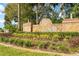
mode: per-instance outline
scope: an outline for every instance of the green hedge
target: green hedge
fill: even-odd
[[[42,38],[45,39],[52,40],[54,37],[54,36],[58,36],[54,38],[57,38],[61,40],[67,37],[68,35],[68,37],[79,36],[79,32],[30,32],[32,33],[29,32],[27,33],[14,33],[13,35],[20,37],[27,37],[40,39]]]

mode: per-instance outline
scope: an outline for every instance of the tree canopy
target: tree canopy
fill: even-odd
[[[50,18],[51,19],[53,23],[57,23],[62,22],[62,20],[58,20],[58,19],[73,18],[79,18],[79,4],[77,3],[78,4],[74,3],[76,4],[70,3],[19,3],[21,4],[17,3],[14,3],[16,4],[10,3],[12,4],[7,4],[6,8],[5,9],[5,15],[6,13],[5,18],[6,22],[4,23],[9,24],[10,24],[12,20],[13,20],[17,21],[19,26],[21,26],[19,28],[21,29],[22,28],[22,24],[26,22],[31,21],[31,23],[36,24],[38,24],[42,18],[47,17],[45,18]],[[18,19],[18,11],[19,9],[19,22]],[[58,9],[59,7],[58,12],[56,11],[58,6]],[[18,5],[20,6],[19,8],[18,10]]]

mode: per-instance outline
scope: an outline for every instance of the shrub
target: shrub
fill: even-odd
[[[14,44],[15,39],[11,38],[9,38],[9,40],[10,44]]]
[[[56,45],[54,44],[50,44],[48,48],[49,50],[54,51],[52,50],[57,50]]]
[[[77,37],[74,37],[70,40],[69,41],[70,46],[73,47],[78,47],[79,45],[79,37],[75,36]]]
[[[19,40],[19,38],[16,42],[16,44],[23,47],[24,40],[23,42],[23,40]]]
[[[9,42],[9,39],[8,38],[4,38],[4,42],[7,42],[5,43]]]
[[[63,44],[60,44],[57,46],[57,50],[61,52],[66,52],[64,53],[70,52],[70,49],[68,48],[69,47]]]
[[[27,40],[25,41],[24,42],[24,46],[27,47],[32,47],[32,41],[28,40]]]
[[[66,39],[71,39],[71,36],[65,36]]]
[[[1,38],[0,36],[0,42],[4,41],[3,40],[2,36]]]
[[[38,45],[38,47],[42,49],[43,47],[43,49],[47,49],[50,43],[48,42],[40,42]]]
[[[10,32],[11,33],[16,32],[17,29],[14,25],[10,24],[6,24],[4,28],[9,30]]]
[[[55,34],[52,39],[52,40],[56,42],[59,41],[60,36]]]
[[[1,37],[0,41],[3,42],[8,42],[10,40],[8,38],[2,37]]]
[[[18,40],[19,41],[18,39],[14,39],[14,42],[12,42],[16,45],[20,45],[19,44]]]

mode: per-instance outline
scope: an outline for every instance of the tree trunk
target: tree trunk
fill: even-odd
[[[33,32],[33,23],[31,21],[31,32]]]

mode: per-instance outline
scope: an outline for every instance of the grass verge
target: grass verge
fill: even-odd
[[[17,49],[11,47],[7,47],[2,45],[0,45],[0,56],[56,56],[56,54],[52,54],[44,53],[32,52],[27,51],[23,50]]]

